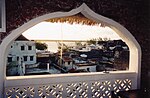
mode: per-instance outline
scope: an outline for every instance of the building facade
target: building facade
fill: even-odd
[[[36,62],[36,50],[35,43],[34,41],[30,41],[24,38],[25,39],[17,40],[17,39],[11,44],[8,55],[8,62],[16,61],[16,62],[20,63],[22,62],[26,64],[35,64]]]

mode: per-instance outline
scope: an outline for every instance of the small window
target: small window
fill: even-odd
[[[19,56],[17,56],[17,61],[19,61]]]
[[[24,61],[27,61],[27,56],[23,56]]]
[[[8,57],[8,62],[12,62],[12,57]]]
[[[69,61],[68,64],[69,65],[72,63]]]
[[[32,46],[28,46],[28,50],[32,50]]]
[[[33,61],[34,56],[30,56],[30,61]]]
[[[21,46],[21,49],[22,51],[25,50],[25,46]]]

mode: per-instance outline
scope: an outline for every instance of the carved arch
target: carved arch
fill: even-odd
[[[71,16],[76,14],[81,13],[86,17],[90,19],[94,20],[98,22],[102,22],[108,26],[112,29],[121,37],[123,41],[125,41],[128,46],[130,50],[130,56],[129,71],[132,71],[137,73],[137,77],[135,77],[136,85],[137,83],[136,87],[139,88],[140,81],[140,77],[141,61],[141,50],[140,46],[136,40],[130,32],[124,27],[118,23],[111,19],[105,17],[98,14],[97,14],[90,9],[87,5],[83,3],[81,6],[68,12],[55,12],[43,15],[33,19],[14,30],[5,38],[3,40],[0,46],[0,81],[0,97],[2,94],[4,86],[4,82],[6,78],[6,64],[7,60],[6,60],[8,52],[8,47],[11,43],[13,41],[19,36],[26,30],[35,25],[38,23],[51,18],[57,18],[67,16]]]

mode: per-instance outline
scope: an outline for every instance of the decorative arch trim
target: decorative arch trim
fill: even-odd
[[[118,23],[113,20],[100,15],[94,12],[84,3],[81,6],[68,12],[55,12],[43,15],[33,19],[14,30],[5,38],[3,40],[0,46],[0,68],[0,93],[1,91],[0,95],[2,96],[2,94],[4,87],[4,82],[6,78],[6,65],[7,61],[8,47],[11,43],[13,41],[19,36],[26,30],[39,23],[45,20],[52,18],[57,18],[61,17],[70,16],[80,13],[81,13],[86,17],[90,19],[94,20],[98,22],[101,22],[105,24],[111,28],[121,37],[123,41],[125,41],[128,46],[130,50],[130,56],[129,71],[135,72],[137,73],[137,77],[135,79],[137,82],[137,88],[139,88],[140,84],[140,78],[141,60],[141,50],[140,46],[136,40],[130,32],[124,27]]]

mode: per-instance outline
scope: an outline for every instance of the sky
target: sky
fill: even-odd
[[[95,38],[100,38],[98,37],[105,38],[111,38],[112,40],[116,39],[120,39],[120,38],[111,28],[107,27],[100,27],[99,25],[91,26],[79,24],[71,24],[73,25],[66,23],[56,23],[46,22],[42,22],[32,27],[24,32],[23,33],[24,36],[30,40],[89,40]]]

